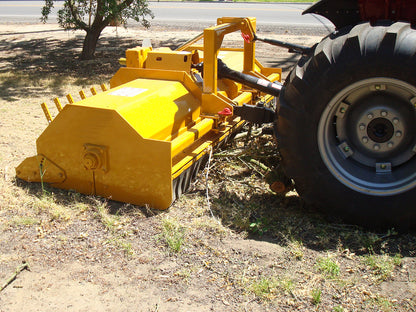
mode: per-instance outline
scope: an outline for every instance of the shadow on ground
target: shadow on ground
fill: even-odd
[[[69,39],[46,38],[23,40],[14,39],[4,35],[0,41],[0,87],[0,98],[7,101],[17,101],[22,97],[30,97],[46,87],[51,89],[51,92],[57,96],[65,95],[65,82],[71,78],[77,86],[86,87],[108,81],[120,66],[118,61],[120,57],[124,57],[126,49],[141,45],[143,38],[107,37],[100,39],[94,60],[80,60],[79,56],[82,49],[83,36]],[[293,54],[286,58],[280,58],[265,56],[263,61],[265,66],[274,67],[281,67],[285,73],[296,63],[299,55]],[[183,39],[170,38],[162,41],[152,41],[153,47],[168,47],[173,50],[187,41]],[[270,55],[274,55],[272,50]]]
[[[323,214],[318,210],[304,203],[302,199],[296,195],[286,196],[276,195],[271,193],[255,194],[247,200],[236,195],[233,191],[229,191],[226,187],[222,187],[220,193],[214,200],[213,210],[215,215],[221,219],[223,224],[238,231],[247,230],[251,239],[273,242],[283,246],[295,241],[300,242],[305,247],[319,251],[325,251],[348,250],[359,255],[376,253],[377,254],[400,254],[404,256],[416,256],[416,241],[415,232],[399,233],[392,229],[376,232],[370,229],[344,223],[341,219]]]
[[[101,39],[96,52],[96,60],[80,60],[79,56],[82,48],[82,38],[62,40],[52,39],[35,39],[23,41],[13,40],[6,37],[0,41],[0,50],[2,54],[0,61],[0,98],[7,101],[16,101],[21,97],[28,97],[45,87],[49,87],[58,97],[66,94],[63,85],[68,78],[75,79],[75,85],[83,87],[109,80],[119,67],[118,59],[125,56],[125,49],[141,45],[142,39],[122,38]],[[161,42],[153,42],[154,46],[167,46],[173,49],[180,45],[183,41],[172,39]]]

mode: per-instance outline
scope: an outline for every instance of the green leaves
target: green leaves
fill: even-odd
[[[58,22],[61,27],[65,29],[82,30],[86,31],[87,35],[84,41],[83,50],[81,56],[82,59],[89,59],[94,57],[97,41],[103,29],[111,24],[117,25],[120,24],[126,24],[129,18],[142,23],[146,28],[150,26],[150,22],[148,21],[147,17],[153,18],[154,16],[148,6],[148,0],[65,0],[63,7],[58,12]],[[41,21],[45,23],[49,16],[54,5],[54,0],[45,0],[45,4],[41,11]]]
[[[149,9],[147,0],[127,0],[123,1],[115,0],[65,0],[63,8],[58,11],[58,21],[61,27],[68,29],[81,29],[86,30],[94,28],[103,28],[109,24],[112,20],[119,20],[126,24],[128,17],[136,21],[141,22],[144,27],[150,27],[147,17],[153,18],[154,16],[151,10]],[[42,16],[41,18],[42,22],[46,22],[54,5],[54,0],[45,0],[45,4],[41,11]]]
[[[45,0],[45,5],[46,6],[42,7],[41,14],[42,14],[41,21],[44,23],[46,23],[47,20],[50,13],[51,13],[51,9],[53,8],[53,0]]]

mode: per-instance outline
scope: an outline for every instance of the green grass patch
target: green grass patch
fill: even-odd
[[[321,289],[319,289],[313,288],[311,292],[312,304],[316,306],[318,306],[321,302],[321,296],[322,292]]]
[[[275,280],[270,278],[264,277],[260,279],[255,281],[250,285],[249,290],[253,293],[258,297],[264,299],[271,299],[277,291],[277,289],[279,285],[278,281]]]
[[[30,226],[41,223],[39,222],[41,221],[37,218],[29,216],[16,216],[11,220],[10,224],[13,226]]]
[[[321,257],[317,259],[316,263],[316,267],[319,272],[323,273],[326,277],[333,278],[333,279],[339,276],[340,272],[340,268],[338,264],[329,257]]]
[[[180,225],[173,219],[166,218],[162,222],[162,237],[164,241],[167,245],[170,251],[175,252],[173,253],[178,253],[182,250],[185,238],[185,228]]]
[[[245,289],[246,289],[257,297],[263,300],[271,300],[275,298],[279,295],[285,294],[289,294],[293,296],[293,291],[295,288],[295,283],[292,279],[288,278],[276,278],[273,276],[263,276],[256,278],[243,278],[243,284]]]

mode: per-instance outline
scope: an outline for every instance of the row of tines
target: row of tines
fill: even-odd
[[[51,123],[53,119],[48,107],[46,103],[44,101],[41,105],[43,111],[48,122],[49,123]],[[59,113],[62,111],[63,107],[59,99],[60,98],[55,98],[54,101],[56,107]],[[69,104],[73,104],[75,102],[71,94],[67,94],[66,97],[68,101]],[[87,96],[83,90],[82,89],[79,93],[81,100],[86,99]],[[95,87],[90,87],[90,91],[93,96],[97,94],[97,91]],[[107,91],[108,89],[107,87],[104,83],[100,85],[102,91]]]

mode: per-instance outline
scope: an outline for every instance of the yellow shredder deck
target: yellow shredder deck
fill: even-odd
[[[245,90],[241,85],[227,80],[217,81],[216,57],[220,57],[234,69],[249,72],[266,79],[280,80],[280,70],[264,68],[254,59],[254,43],[245,43],[244,49],[219,50],[224,33],[255,26],[255,19],[222,18],[217,25],[204,31],[204,47],[192,46],[192,42],[176,51],[165,49],[137,48],[126,51],[126,67],[121,68],[112,79],[110,89],[75,103],[68,103],[53,120],[47,115],[51,122],[37,140],[37,155],[26,159],[16,169],[17,177],[28,181],[49,183],[52,187],[75,190],[81,193],[97,195],[114,200],[165,209],[189,186],[209,148],[226,138],[245,122],[234,116],[224,117],[217,114],[221,110],[246,103],[255,105],[255,99],[270,101],[272,97],[250,90]],[[204,69],[204,79],[190,66],[201,59],[212,68]]]

